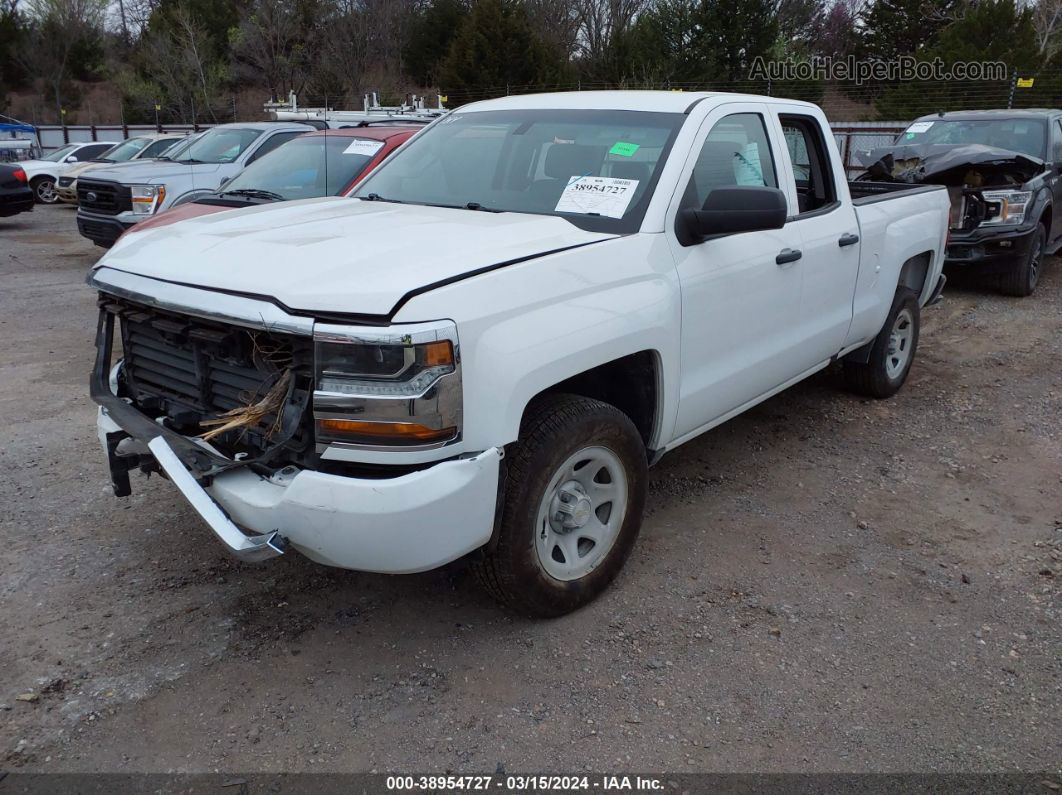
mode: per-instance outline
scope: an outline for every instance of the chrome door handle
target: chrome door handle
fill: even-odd
[[[798,261],[802,256],[802,252],[797,249],[787,249],[782,250],[776,257],[776,265],[783,265]]]
[[[846,247],[858,243],[860,239],[858,235],[850,233],[844,233],[839,239],[838,243],[840,247]]]

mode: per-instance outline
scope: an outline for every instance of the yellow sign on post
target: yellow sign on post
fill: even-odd
[[[1034,86],[1034,82],[1035,78],[1019,78],[1017,81],[1017,88],[1031,88]]]

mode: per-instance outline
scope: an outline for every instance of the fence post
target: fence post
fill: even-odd
[[[1018,74],[1017,68],[1014,68],[1011,79],[1008,100],[1007,108],[1012,110]]]
[[[96,125],[92,124],[90,127],[91,141],[98,141],[97,130]]]

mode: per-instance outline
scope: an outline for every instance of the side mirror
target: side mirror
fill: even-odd
[[[788,211],[784,193],[776,188],[761,186],[735,186],[717,188],[709,192],[701,210],[691,208],[679,211],[680,236],[687,239],[681,241],[685,245],[701,242],[705,237],[763,230],[778,229],[784,226]]]
[[[233,177],[229,176],[221,179],[218,188],[221,189],[233,179]]]
[[[78,159],[76,155],[71,155],[66,158],[64,162],[69,163],[79,162],[78,161]]]

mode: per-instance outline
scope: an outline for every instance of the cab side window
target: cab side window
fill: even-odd
[[[260,145],[257,151],[248,159],[248,164],[253,162],[294,138],[304,134],[301,130],[293,132],[284,132],[274,134]]]
[[[813,117],[794,115],[782,115],[780,119],[788,151],[794,172],[798,202],[798,216],[828,207],[837,201],[834,178],[828,154],[819,123]]]
[[[756,113],[740,113],[727,116],[717,122],[710,131],[700,152],[683,199],[683,207],[701,208],[709,193],[716,188],[747,185],[777,187],[776,172],[763,117]]]

